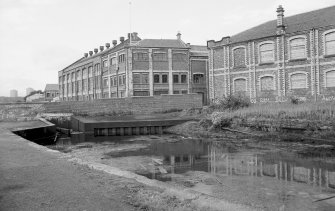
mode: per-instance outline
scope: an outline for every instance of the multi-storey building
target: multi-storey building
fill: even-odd
[[[194,46],[184,43],[181,39],[181,34],[177,33],[177,39],[140,39],[135,31],[134,33],[128,34],[128,40],[121,36],[119,45],[115,39],[111,48],[107,42],[105,50],[104,46],[100,46],[100,52],[94,48],[94,53],[91,51],[82,58],[59,72],[59,81],[60,99],[64,101],[131,97],[136,96],[149,96],[165,94],[178,94],[199,93],[203,95],[205,104],[207,100],[207,68],[208,52],[206,46]]]
[[[242,32],[231,37],[224,37],[219,41],[208,41],[207,45],[210,50],[209,65],[209,91],[211,100],[232,94],[242,94],[250,97],[252,102],[280,101],[286,101],[289,97],[294,96],[298,97],[303,100],[335,100],[335,6],[330,7],[296,15],[284,18],[284,9],[280,5],[277,10],[277,20],[270,21]]]

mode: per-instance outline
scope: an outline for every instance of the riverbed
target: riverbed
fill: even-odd
[[[335,210],[335,205],[335,189],[335,156],[334,145],[328,144],[314,144],[298,142],[282,142],[268,140],[246,139],[226,139],[222,138],[200,139],[173,135],[151,136],[116,137],[95,137],[91,135],[77,134],[70,139],[59,141],[58,145],[49,147],[69,154],[80,159],[97,162],[125,170],[134,172],[152,179],[163,181],[172,186],[177,186],[199,192],[217,198],[265,210]]]

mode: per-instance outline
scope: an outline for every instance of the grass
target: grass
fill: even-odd
[[[224,111],[220,114],[230,118],[261,118],[284,119],[293,119],[325,121],[330,121],[335,120],[335,102],[307,102],[298,104],[286,103],[276,103],[258,104],[254,104],[248,107],[237,109],[239,110],[228,111]]]

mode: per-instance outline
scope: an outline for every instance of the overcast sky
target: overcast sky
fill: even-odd
[[[325,7],[335,5],[335,0],[320,0],[316,1],[296,0],[207,0],[203,1],[193,0],[132,0],[130,9],[128,0],[0,0],[0,96],[9,96],[10,89],[17,89],[20,96],[24,96],[26,88],[31,87],[36,90],[44,88],[46,83],[58,83],[58,71],[83,56],[83,54],[115,39],[119,40],[120,35],[126,37],[130,29],[137,32],[140,38],[161,38],[174,39],[179,30],[182,35],[182,40],[187,43],[205,45],[207,40],[217,40],[224,36],[230,36],[266,21],[276,19],[276,7],[281,4],[285,10],[285,16],[288,16]],[[131,12],[131,25],[130,22],[130,10]]]

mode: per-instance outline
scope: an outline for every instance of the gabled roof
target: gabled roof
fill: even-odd
[[[172,48],[188,48],[188,47],[183,41],[176,39],[144,39],[137,43],[136,47],[144,47],[161,48],[167,47]]]
[[[293,33],[301,31],[309,30],[313,28],[318,28],[333,25],[335,25],[335,6],[329,7],[304,13],[299,14],[287,17],[284,18],[284,21],[286,33]],[[277,20],[272,20],[237,34],[231,37],[230,40],[231,43],[241,42],[270,36],[275,36],[276,34]]]
[[[46,84],[45,91],[50,91],[59,90],[58,84]]]

